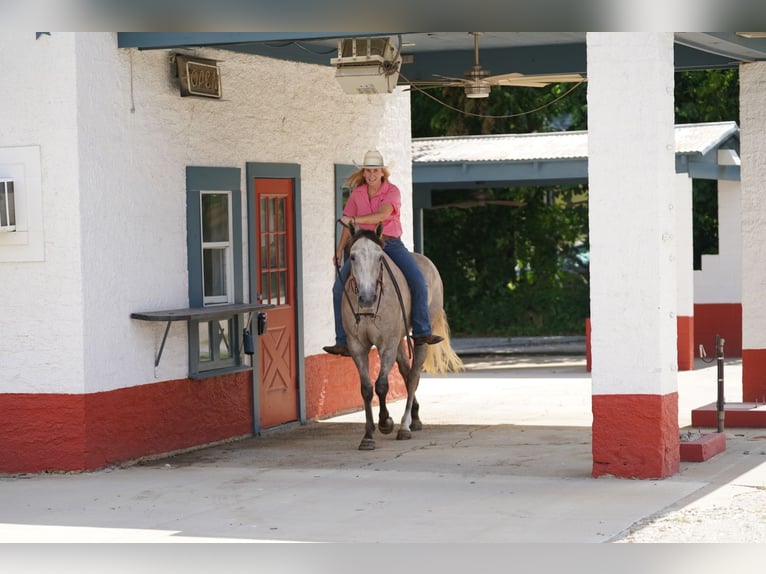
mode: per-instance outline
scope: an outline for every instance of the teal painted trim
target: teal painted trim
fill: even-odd
[[[477,186],[488,187],[496,187],[520,185],[527,185],[533,181],[537,186],[549,183],[579,183],[588,182],[587,159],[526,162],[458,163],[413,164],[413,184],[429,184],[431,188],[454,189]]]
[[[241,168],[201,166],[188,166],[186,169],[186,180],[187,190],[205,191],[212,190],[223,190],[240,191],[241,187]]]
[[[687,171],[690,177],[694,179],[720,180],[727,181],[741,181],[741,173],[740,166],[732,165],[720,165],[712,163],[702,162],[689,162]]]
[[[232,192],[232,229],[234,268],[234,291],[235,303],[243,302],[243,287],[241,209],[241,168],[188,166],[186,170],[187,204],[187,263],[189,274],[188,294],[190,307],[203,307],[201,238],[200,221],[200,192],[223,190]]]
[[[413,205],[413,234],[414,250],[419,253],[424,254],[424,234],[423,229],[424,209],[430,208],[432,205],[431,189],[427,186],[421,184],[413,185],[412,203]]]
[[[296,286],[295,284],[296,324],[297,339],[296,346],[296,364],[298,380],[298,417],[301,424],[306,424],[306,406],[304,344],[302,335],[305,327],[303,298],[299,295],[303,292],[302,238],[300,230],[302,229],[302,199],[300,165],[285,163],[263,163],[247,162],[246,167],[246,182],[248,213],[247,228],[249,250],[248,271],[250,290],[250,300],[255,301],[259,296],[255,289],[258,281],[256,274],[260,252],[255,235],[257,219],[260,215],[255,204],[254,180],[258,178],[291,179],[293,183],[294,229],[294,252]],[[261,427],[259,418],[260,406],[258,373],[259,368],[253,370],[253,398],[254,412],[253,431],[256,436],[261,433]],[[252,360],[260,359],[255,353]]]
[[[334,164],[335,186],[335,241],[334,246],[337,246],[342,232],[342,226],[336,221],[342,216],[342,212],[344,205],[343,192],[346,181],[358,168],[351,164]]]
[[[201,243],[202,243],[200,222],[201,218],[200,199],[200,191],[190,190],[187,180],[186,211],[187,249],[188,289],[189,307],[203,307],[203,297],[202,284],[203,286]]]
[[[356,37],[360,35],[378,35],[386,33],[356,32],[194,32],[118,32],[118,48],[129,48],[152,49],[199,46],[211,46],[254,42],[258,43],[267,42],[283,42],[303,40],[307,41],[332,39],[344,37]]]
[[[252,370],[253,367],[245,364],[242,365],[229,367],[208,371],[203,371],[189,376],[189,378],[193,380],[201,380],[212,377],[233,374]]]
[[[241,172],[241,168],[193,166],[187,166],[186,171],[186,204],[188,289],[189,307],[203,307],[202,242],[200,224],[201,217],[200,206],[200,196],[202,191],[229,191],[231,195],[232,219],[232,247],[234,283],[233,287],[235,303],[243,303],[242,225]],[[206,371],[200,371],[198,321],[192,319],[188,323],[188,352],[190,377],[211,376],[222,371],[220,369],[240,368],[243,362],[240,350],[240,329],[241,321],[238,316],[233,316],[230,340],[233,349],[232,359],[219,363],[219,367]]]
[[[234,293],[235,303],[244,303],[243,294],[244,290],[243,259],[242,249],[243,241],[242,218],[242,204],[241,191],[238,189],[231,192],[233,225],[232,232],[234,276]]]

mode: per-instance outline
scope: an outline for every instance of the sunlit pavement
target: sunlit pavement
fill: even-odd
[[[376,432],[377,449],[368,453],[356,450],[363,433],[363,415],[358,412],[180,455],[97,472],[6,477],[0,479],[0,539],[4,542],[605,542],[619,540],[631,526],[646,518],[712,495],[724,500],[739,477],[766,485],[764,429],[727,430],[727,449],[704,463],[682,463],[679,474],[663,480],[632,480],[591,477],[591,390],[583,356],[519,356],[467,357],[468,371],[444,377],[424,377],[418,394],[425,428],[406,442]],[[696,370],[679,373],[679,426],[688,427],[692,408],[715,401],[717,385],[716,365],[700,364]],[[741,362],[726,361],[726,400],[741,400]],[[396,423],[404,402],[390,405]]]

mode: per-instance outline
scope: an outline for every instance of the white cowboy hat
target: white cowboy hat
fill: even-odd
[[[369,150],[365,155],[362,163],[358,165],[355,161],[354,164],[357,168],[386,168],[390,166],[385,165],[382,154],[376,150]]]

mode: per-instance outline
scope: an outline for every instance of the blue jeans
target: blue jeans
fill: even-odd
[[[412,337],[418,337],[431,335],[431,327],[428,306],[428,288],[424,277],[411,253],[400,239],[388,238],[385,242],[384,251],[400,269],[406,278],[411,294],[411,308]],[[333,301],[336,344],[347,346],[346,335],[342,324],[341,307],[343,295],[343,287],[350,273],[350,262],[347,258],[340,271],[340,278],[336,277],[333,287]]]

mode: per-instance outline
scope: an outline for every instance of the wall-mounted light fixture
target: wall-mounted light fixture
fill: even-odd
[[[0,232],[16,231],[16,216],[14,192],[14,180],[7,178],[0,178]]]
[[[175,64],[180,86],[180,93],[181,97],[192,96],[222,98],[222,88],[220,71],[215,60],[194,57],[182,54],[173,54],[171,58],[171,64]]]

